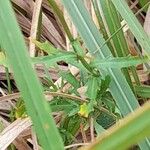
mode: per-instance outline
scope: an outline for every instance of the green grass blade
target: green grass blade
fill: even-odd
[[[131,31],[136,38],[138,42],[142,47],[147,54],[149,55],[150,53],[150,39],[146,33],[145,34],[144,30],[139,22],[133,13],[130,9],[125,1],[126,0],[111,0],[115,6],[117,10],[118,10],[122,17],[127,23]]]
[[[139,0],[139,4],[142,8],[147,2],[148,4],[149,0]],[[148,5],[144,10],[144,12],[147,12],[148,8]]]
[[[120,124],[113,127],[109,130],[108,129],[108,134],[104,132],[104,134],[102,133],[100,137],[92,144],[86,148],[81,148],[81,150],[124,150],[128,148],[132,145],[135,144],[140,141],[147,136],[150,136],[150,129],[149,131],[150,123],[150,117],[146,116],[149,114],[150,114],[150,103],[147,103],[147,104],[142,107],[144,108],[139,108],[136,112],[129,116],[123,119],[120,123]]]
[[[62,11],[60,10],[59,6],[58,6],[56,1],[54,0],[47,0],[54,12],[56,16],[57,18],[58,16],[58,19],[60,22],[64,30],[67,35],[69,40],[71,41],[69,42],[74,41],[74,39],[66,22]]]
[[[87,97],[91,99],[91,100],[95,102],[95,101],[97,94],[98,86],[98,82],[99,82],[97,77],[92,77],[94,76],[90,77],[89,78],[87,84],[87,89],[86,93]]]
[[[98,1],[96,0],[92,0],[93,5],[96,16],[98,21],[100,32],[102,33],[105,40],[109,39],[108,35],[106,31],[106,29],[104,25],[104,23],[102,19],[102,17],[100,13],[100,11],[98,5]],[[114,56],[115,56],[115,52],[111,42],[110,43],[110,39],[107,43],[107,44],[113,55]]]
[[[67,1],[69,0],[63,0],[63,2],[75,25],[83,39],[91,54],[98,60],[99,60],[112,56],[112,55],[107,45],[104,45],[102,49],[99,48],[103,45],[105,41],[93,22],[82,1],[83,0],[73,0]],[[112,80],[110,84],[110,90],[121,112],[124,116],[131,112],[133,112],[139,105],[136,98],[135,97],[126,80],[121,71],[122,70],[116,69],[109,69],[106,71],[101,70],[102,75],[105,76],[108,74],[110,75]],[[146,141],[144,145],[148,150],[150,148],[149,143],[146,138]]]
[[[15,16],[13,11],[9,0],[3,0],[5,1],[0,1],[0,35],[0,42],[1,46],[5,51],[8,58],[9,63],[10,63],[13,70],[15,79],[22,96],[24,99],[27,111],[33,122],[33,124],[39,139],[39,141],[44,150],[52,150],[57,149],[62,150],[64,149],[62,141],[57,130],[56,126],[52,117],[52,115],[48,114],[51,112],[49,107],[45,100],[44,95],[43,95],[41,86],[32,67],[31,62],[31,61],[28,54],[27,55],[27,50],[17,23],[15,19]]]
[[[98,2],[97,1],[98,5],[98,7],[101,11],[103,17],[104,15],[103,19],[105,23],[105,25],[108,31],[106,32],[110,32],[108,34],[112,35],[114,33],[121,27],[120,19],[118,14],[114,6],[111,1],[112,0],[97,0]],[[123,57],[121,56],[125,56],[129,54],[129,52],[127,52],[128,48],[125,42],[125,38],[124,37],[123,32],[121,29],[112,39],[113,44],[116,52],[116,56]]]
[[[135,89],[136,94],[141,97],[144,98],[150,98],[150,86],[142,85],[144,86],[136,86],[134,87]]]
[[[118,14],[116,9],[111,1],[112,0],[97,0],[99,10],[101,10],[101,11],[105,25],[108,31],[107,32],[112,35],[120,28],[121,28],[121,19],[119,15]],[[114,48],[115,53],[116,51],[116,56],[123,57],[128,55],[129,54],[129,50],[122,30],[120,30],[112,39],[113,46]],[[124,67],[123,72],[129,84],[133,91],[133,87],[131,79],[129,73],[128,69],[125,69]],[[136,69],[134,67],[130,67],[132,74],[133,72],[133,77],[134,77],[137,84],[140,84],[138,79],[138,77],[136,73]]]
[[[73,74],[68,71],[64,72],[66,71],[62,71],[59,73],[61,77],[69,83],[76,89],[80,87],[80,82],[75,78],[77,77],[73,76]]]

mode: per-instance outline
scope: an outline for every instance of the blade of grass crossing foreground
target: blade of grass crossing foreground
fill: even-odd
[[[112,55],[107,45],[103,45],[105,46],[101,49],[100,48],[105,41],[102,36],[99,32],[92,20],[84,5],[82,0],[73,0],[67,1],[69,0],[62,0],[75,25],[77,28],[85,43],[88,48],[90,53],[98,60],[112,56]],[[110,90],[121,112],[124,116],[131,112],[133,112],[139,105],[136,98],[135,97],[126,80],[121,71],[122,70],[116,69],[110,69],[106,70],[108,71],[100,70],[103,76],[106,76],[104,75],[108,74],[111,76],[112,80],[110,86]],[[149,145],[147,145],[145,146],[149,148]],[[149,143],[144,142],[147,144]]]
[[[34,127],[38,136],[40,144],[44,150],[54,150],[56,149],[63,150],[64,148],[62,141],[60,137],[53,119],[51,114],[48,113],[50,113],[50,109],[48,105],[45,100],[44,96],[42,92],[42,88],[36,76],[35,72],[32,67],[31,62],[27,53],[27,50],[23,38],[19,29],[9,0],[5,0],[3,1],[1,0],[0,3],[0,37],[0,44],[5,51],[14,73],[14,76],[18,87],[25,102],[26,107],[27,111],[33,122]]]

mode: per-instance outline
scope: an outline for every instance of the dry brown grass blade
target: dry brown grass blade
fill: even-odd
[[[37,72],[38,77],[41,78],[45,77],[45,73],[43,65],[39,64],[37,64],[36,63],[35,68]],[[59,78],[58,75],[58,70],[51,68],[49,69],[48,70],[50,75],[53,80],[57,80]],[[6,76],[5,69],[3,66],[0,66],[0,80],[6,80]],[[64,71],[67,71],[68,70],[67,66],[59,66],[60,69]],[[10,75],[10,79],[13,79],[13,75],[11,69],[9,73]]]
[[[22,136],[19,136],[12,142],[18,150],[32,150],[28,145]],[[4,128],[5,126],[5,128],[10,125],[10,123],[6,120],[4,118],[0,117],[0,121],[2,122]],[[26,132],[27,132],[27,130],[23,131]]]
[[[49,102],[52,98],[53,97],[58,96],[65,97],[78,101],[83,102],[87,102],[88,100],[82,98],[77,96],[64,93],[58,92],[52,92],[46,91],[48,92],[44,92],[45,96],[45,97]],[[0,102],[5,102],[11,100],[20,98],[20,93],[18,92],[19,93],[8,94],[10,95],[2,96],[0,98]]]
[[[29,50],[30,56],[33,57],[35,56],[35,52],[36,52],[35,48],[35,44],[30,40],[33,39],[37,39],[38,28],[40,15],[41,11],[42,0],[36,0],[34,6],[34,8],[32,18],[31,26],[30,35]]]
[[[65,48],[65,42],[63,33],[57,22],[46,1],[43,1],[42,7],[43,9],[42,13],[43,19],[42,35],[42,40],[47,40],[54,44],[56,47]],[[12,0],[18,21],[25,36],[26,37],[28,38],[30,35],[31,23],[32,13],[33,15],[34,1],[32,0],[25,0],[27,1],[21,0]]]
[[[39,149],[39,145],[38,145],[36,133],[35,133],[33,129],[31,132],[32,137],[33,149],[34,150],[38,150]]]
[[[22,137],[20,137],[16,138],[13,142],[13,143],[18,150],[32,150],[25,141]]]
[[[24,118],[26,119],[18,119],[11,124],[3,130],[0,134],[0,150],[5,150],[18,136],[25,130],[29,127],[31,126],[31,120],[28,118]]]

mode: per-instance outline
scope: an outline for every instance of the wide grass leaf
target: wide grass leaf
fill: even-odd
[[[0,37],[0,43],[1,47],[5,50],[9,62],[13,70],[15,79],[18,87],[24,100],[28,115],[30,116],[33,122],[33,124],[41,145],[44,150],[51,150],[56,149],[63,150],[64,148],[61,138],[57,130],[57,128],[51,114],[49,113],[51,112],[50,108],[46,102],[44,96],[42,92],[42,88],[32,67],[31,62],[31,61],[27,52],[27,49],[24,41],[15,18],[14,12],[13,11],[9,0],[5,0],[3,1],[1,0],[0,3]]]

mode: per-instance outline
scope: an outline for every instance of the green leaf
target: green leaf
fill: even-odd
[[[78,61],[77,55],[73,52],[61,51],[56,52],[58,53],[47,55],[49,56],[43,56],[31,58],[33,64],[45,64],[46,67],[53,67],[57,63],[61,61],[63,61],[82,70],[86,71],[85,67],[80,63]]]
[[[98,117],[96,118],[96,122],[101,125],[104,129],[108,129],[110,127],[115,124],[116,120],[116,118],[115,118],[107,112],[102,111]]]
[[[67,23],[64,17],[64,16],[63,12],[57,4],[58,3],[54,0],[48,0],[48,2],[53,10],[54,14],[56,14],[56,15],[58,18],[65,32],[68,37],[68,38],[70,41],[71,42],[74,40],[69,28]]]
[[[99,67],[103,69],[112,68],[120,68],[120,69],[125,67],[136,66],[143,63],[148,62],[149,62],[149,58],[146,56],[143,58],[141,58],[137,56],[129,56],[127,57],[120,57],[116,58],[116,57],[114,58],[110,57],[112,58],[108,58],[100,60],[93,61],[92,64],[94,66]]]
[[[16,118],[20,118],[28,116],[27,115],[25,106],[24,102],[21,98],[17,101],[16,106],[16,108],[14,108],[14,114],[15,112],[14,117]]]
[[[135,89],[136,94],[141,97],[146,98],[150,98],[150,86],[142,85],[144,86],[136,86],[134,87]]]
[[[82,121],[81,118],[81,116],[80,118],[77,114],[76,116],[70,117],[69,116],[69,121],[67,125],[68,126],[67,130],[75,137],[75,136],[78,131],[80,127],[81,121]]]
[[[98,86],[99,86],[97,77],[92,76],[90,77],[89,78],[87,84],[87,89],[86,93],[87,97],[91,99],[92,101],[96,99],[97,95]]]
[[[109,38],[108,34],[106,30],[107,29],[104,24],[104,20],[102,19],[101,12],[99,8],[98,2],[100,1],[97,0],[92,0],[93,5],[95,13],[96,14],[99,25],[100,31],[102,34],[104,39],[107,40]],[[114,48],[113,47],[111,41],[110,43],[110,39],[107,43],[107,44],[111,51],[113,55],[114,57],[115,55]]]
[[[110,112],[115,113],[116,105],[114,101],[112,101],[114,100],[110,98],[106,95],[105,95],[102,100],[102,101],[105,105],[105,106]]]
[[[54,46],[47,41],[46,41],[43,43],[40,42],[35,40],[32,40],[33,43],[39,48],[50,55],[52,54],[56,54],[59,50],[54,47]]]
[[[72,42],[71,43],[73,47],[77,54],[78,55],[82,57],[84,56],[84,53],[82,48],[78,40],[77,39]]]
[[[24,100],[28,115],[32,118],[33,126],[37,134],[40,143],[42,148],[45,150],[56,149],[63,150],[64,148],[63,143],[60,136],[52,116],[51,111],[48,105],[45,100],[45,98],[43,94],[43,90],[38,79],[34,70],[33,69],[30,58],[29,59],[28,51],[26,47],[18,25],[12,8],[11,6],[11,2],[8,0],[3,0],[5,1],[0,1],[0,21],[0,44],[2,48],[3,49],[4,49],[9,62],[12,68],[14,73],[14,77],[21,94]]]
[[[148,0],[139,0],[139,5],[142,7],[146,6],[144,5],[146,4],[150,1]],[[146,12],[148,8],[147,6],[144,10],[144,12]]]
[[[80,125],[82,121],[81,119],[83,119],[77,115],[73,116],[68,118],[68,117],[65,118],[63,122],[62,121],[60,126],[61,130],[63,133],[65,145],[67,145],[71,144],[71,141],[72,143],[74,139],[75,141],[75,138],[79,131]]]
[[[108,36],[110,33],[110,36],[118,30],[121,26],[120,20],[119,16],[120,17],[117,12],[114,6],[111,1],[112,0],[97,0],[99,11],[101,12],[101,16],[103,16],[103,20],[105,20],[102,22],[105,22],[105,28],[107,28]],[[129,55],[128,49],[125,38],[124,37],[123,32],[121,29],[112,39],[113,44],[115,52],[116,52],[115,56],[117,56],[122,57],[127,55],[128,53]]]
[[[44,56],[32,58],[32,62],[35,64],[39,63],[43,63],[44,64],[48,67],[52,66],[58,62],[63,61],[65,61],[69,63],[76,62],[77,62],[77,58],[75,54],[72,52],[59,52],[57,53],[52,55],[46,56]]]
[[[101,82],[100,91],[102,95],[105,91],[106,93],[106,91],[109,87],[111,80],[110,76],[108,74],[107,77],[106,75],[104,79],[101,79]]]
[[[68,114],[71,112],[73,111],[71,110],[76,110],[76,108],[79,108],[78,104],[73,103],[71,100],[60,99],[58,98],[56,99],[55,99],[51,101],[50,102],[50,106],[52,110],[52,112],[64,111],[67,115]],[[78,112],[77,110],[76,113]]]
[[[75,77],[75,76],[72,75],[69,71],[67,72],[62,71],[58,74],[60,74],[60,76],[73,86],[75,90],[80,87],[80,83],[79,82]]]

